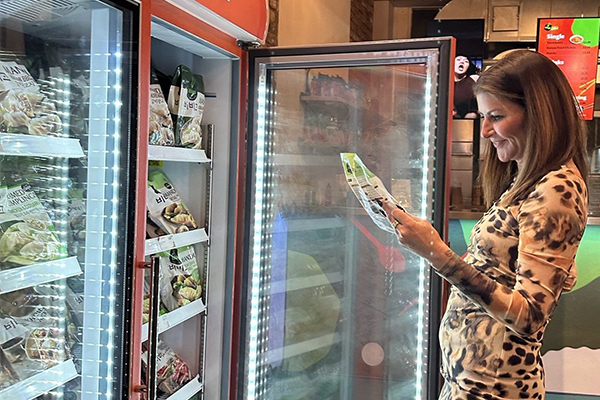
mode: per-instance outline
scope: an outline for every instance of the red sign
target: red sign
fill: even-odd
[[[593,120],[594,103],[598,57],[598,47],[600,35],[600,18],[561,18],[538,19],[538,35],[537,39],[538,51],[552,60],[565,74],[579,103],[583,119]]]

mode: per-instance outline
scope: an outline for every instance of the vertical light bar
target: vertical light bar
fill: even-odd
[[[119,160],[121,92],[120,94],[121,66],[120,49],[115,47],[115,43],[119,43],[122,12],[108,8],[91,10],[90,71],[90,96],[88,145],[87,206],[85,264],[83,335],[81,380],[82,400],[93,400],[112,397],[112,373],[115,283],[117,256],[117,233],[119,194]]]
[[[425,101],[423,127],[423,146],[422,169],[421,218],[430,220],[432,216],[433,199],[429,195],[433,193],[433,177],[435,157],[435,136],[430,133],[435,130],[435,110],[432,110],[432,98],[436,95],[437,85],[437,55],[428,54],[427,59],[427,70],[425,88]],[[416,387],[415,400],[422,400],[424,383],[423,371],[427,364],[427,354],[423,351],[424,345],[428,347],[427,338],[429,325],[427,316],[429,312],[428,306],[429,292],[429,283],[428,279],[429,267],[422,257],[419,266],[419,276],[417,338],[416,381]]]
[[[265,161],[266,131],[265,127],[266,119],[266,66],[262,63],[259,67],[259,74],[257,112],[255,178],[255,190],[252,249],[252,264],[250,288],[250,312],[248,368],[247,388],[248,400],[255,400],[257,396],[256,390],[257,382],[260,378],[258,368],[258,347],[260,299],[260,287],[262,240],[262,224],[264,217],[264,205]]]
[[[110,58],[111,72],[111,78],[109,92],[112,90],[110,107],[114,110],[112,121],[108,121],[112,130],[108,129],[107,141],[112,141],[112,163],[112,170],[106,175],[112,175],[112,195],[111,204],[107,205],[111,215],[111,219],[105,219],[106,226],[105,231],[110,233],[110,242],[109,268],[104,280],[108,274],[107,296],[109,313],[104,336],[106,340],[106,355],[104,361],[106,365],[106,382],[104,392],[106,399],[112,399],[113,378],[112,373],[112,362],[114,354],[114,345],[113,341],[115,320],[114,316],[115,304],[115,282],[117,270],[116,266],[118,246],[118,221],[120,189],[120,163],[121,157],[119,153],[122,125],[120,119],[122,102],[121,97],[122,66],[121,49],[121,33],[119,29],[112,53],[107,53]],[[116,26],[122,26],[122,14],[118,13]]]

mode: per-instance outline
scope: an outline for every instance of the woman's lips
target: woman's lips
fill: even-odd
[[[499,141],[491,141],[494,146],[494,147],[498,148],[500,146],[504,143],[505,143],[505,140],[501,140]]]

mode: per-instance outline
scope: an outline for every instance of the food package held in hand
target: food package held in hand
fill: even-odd
[[[200,149],[202,145],[202,130],[201,125],[205,103],[203,76],[199,75],[194,75],[188,67],[180,65],[177,69],[173,78],[168,97],[168,105],[173,119],[175,130],[175,146]]]
[[[401,209],[405,211],[387,190],[379,178],[368,169],[356,153],[340,153],[346,179],[350,187],[365,210],[378,227],[390,233],[395,233],[395,230],[388,219],[382,206],[382,202],[389,201],[397,205]]]
[[[159,340],[158,342],[156,358],[157,368],[157,373],[158,389],[164,393],[170,395],[174,393],[182,387],[192,379],[191,373],[186,363],[170,348],[163,341]],[[143,366],[146,368],[147,362],[147,350],[142,355]]]
[[[58,136],[62,131],[62,122],[56,111],[56,105],[40,92],[39,86],[24,66],[13,62],[0,62],[0,130],[9,133],[28,133],[34,135],[49,135]]]
[[[169,109],[157,77],[155,71],[152,69],[152,74],[150,87],[149,138],[149,144],[154,145],[171,146],[175,146],[175,139],[173,127],[173,123]]]
[[[67,257],[67,250],[59,241],[55,233],[54,227],[44,207],[29,184],[15,172],[11,172],[4,175],[0,184],[0,269],[54,260]]]
[[[170,181],[159,168],[149,172],[147,196],[148,212],[148,216],[152,222],[165,232],[169,234],[184,232],[199,228],[193,216]]]
[[[195,252],[193,246],[186,246],[177,249],[173,249],[167,252],[157,253],[160,257],[160,296],[162,301],[166,308],[170,311],[187,304],[200,298],[202,293],[202,289],[199,282],[199,275]]]

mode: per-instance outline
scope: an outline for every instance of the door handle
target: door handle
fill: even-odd
[[[157,388],[156,380],[157,376],[157,364],[156,359],[158,343],[158,327],[159,305],[160,301],[159,296],[159,281],[160,275],[159,271],[160,265],[160,257],[154,255],[150,257],[150,261],[141,264],[141,268],[149,270],[150,274],[150,297],[149,310],[148,333],[148,339],[146,355],[146,385],[142,385],[136,386],[134,390],[141,393],[143,398],[149,400],[155,400]]]

